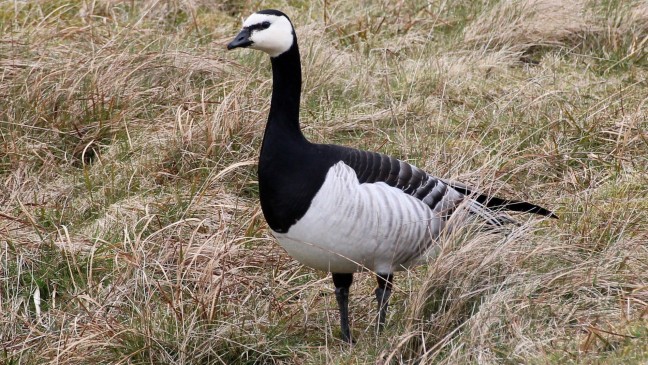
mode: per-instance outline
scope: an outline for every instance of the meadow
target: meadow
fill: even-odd
[[[398,1],[106,0],[0,0],[0,364],[617,364],[646,364],[648,353],[648,2],[627,0],[402,0]],[[512,199],[527,200],[554,210],[560,220],[515,215],[521,225],[506,235],[463,231],[446,238],[439,259],[397,275],[386,328],[377,334],[373,274],[357,274],[350,300],[355,346],[340,341],[336,303],[330,276],[304,267],[286,255],[271,236],[259,207],[256,163],[270,102],[271,70],[267,55],[249,50],[225,51],[247,14],[271,7],[288,13],[297,29],[304,78],[301,113],[303,133],[314,142],[341,144],[390,154],[440,176]]]

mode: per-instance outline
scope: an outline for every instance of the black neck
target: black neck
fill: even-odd
[[[262,210],[269,225],[275,232],[287,232],[292,225],[306,213],[312,199],[322,185],[329,166],[324,166],[322,159],[314,156],[312,146],[305,138],[301,132],[299,124],[299,114],[301,87],[301,69],[299,53],[295,37],[292,47],[281,55],[271,58],[273,75],[273,89],[270,110],[258,163],[259,193]]]
[[[293,39],[293,45],[289,50],[278,56],[271,58],[273,77],[273,88],[268,123],[266,129],[266,139],[269,133],[278,133],[282,135],[288,135],[302,139],[304,138],[301,132],[299,124],[299,114],[301,87],[302,86],[300,57],[296,37]]]

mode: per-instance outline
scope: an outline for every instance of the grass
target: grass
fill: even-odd
[[[135,1],[44,1],[0,1],[0,243],[0,364],[166,363],[322,363],[353,364],[376,363],[574,363],[639,364],[648,361],[648,128],[646,96],[648,69],[648,7],[641,1],[420,1],[356,4],[351,2]],[[555,209],[561,220],[542,221],[519,215],[523,225],[506,236],[461,232],[447,238],[438,260],[398,275],[386,330],[376,335],[372,275],[358,275],[351,301],[353,327],[358,343],[351,349],[339,340],[337,310],[329,277],[293,262],[270,236],[259,208],[255,165],[269,104],[271,76],[267,56],[252,51],[226,52],[223,46],[239,29],[241,18],[256,10],[273,7],[286,11],[297,26],[304,72],[302,126],[309,139],[382,151],[409,161],[436,175],[462,181],[513,199],[525,199]]]

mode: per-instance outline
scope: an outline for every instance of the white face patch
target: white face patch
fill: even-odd
[[[248,17],[243,23],[243,27],[253,27],[266,22],[271,25],[265,29],[261,27],[253,30],[249,39],[254,43],[249,48],[260,50],[266,52],[272,57],[276,57],[290,49],[293,43],[293,28],[291,23],[286,17],[267,14],[261,14],[255,13]]]

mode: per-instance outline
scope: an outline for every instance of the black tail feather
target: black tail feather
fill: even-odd
[[[527,213],[532,213],[556,219],[560,218],[549,210],[534,204],[528,202],[512,200],[508,200],[483,194],[479,194],[474,193],[465,186],[450,183],[450,186],[459,192],[470,197],[480,203],[495,210],[501,210],[503,209]]]

